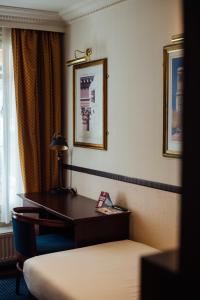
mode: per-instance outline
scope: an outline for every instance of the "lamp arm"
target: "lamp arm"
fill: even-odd
[[[72,187],[72,170],[70,170],[70,180],[69,184],[71,185],[69,185],[71,189]],[[72,167],[73,161],[73,151],[71,148],[71,151],[69,153],[71,152],[71,156],[70,163]]]
[[[74,53],[76,59],[81,57],[77,57],[77,52],[82,54],[86,54],[83,56],[86,57],[88,60],[92,54],[92,48],[87,48],[86,51],[83,51],[76,49]]]
[[[57,155],[58,163],[58,174],[59,172],[58,181],[59,179],[58,185],[60,188],[63,184],[62,175],[62,165],[63,153],[62,151],[58,151]]]
[[[79,58],[77,56],[77,52],[80,53],[85,54],[85,51],[81,51],[77,49],[78,50],[75,50],[74,54],[75,58]]]

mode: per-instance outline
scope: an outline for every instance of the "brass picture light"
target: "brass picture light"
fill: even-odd
[[[75,58],[71,60],[68,60],[67,62],[67,66],[71,66],[72,65],[81,63],[86,62],[90,60],[90,57],[92,53],[92,48],[87,48],[85,51],[75,50],[74,54]],[[85,55],[78,57],[77,53],[81,53]]]
[[[182,34],[175,34],[177,35],[172,35],[171,40],[173,42],[183,42],[184,40],[184,35]]]

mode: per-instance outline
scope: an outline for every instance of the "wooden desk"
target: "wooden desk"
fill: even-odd
[[[64,194],[36,193],[30,193],[28,194],[18,194],[22,199],[35,206],[41,207],[46,211],[50,213],[71,223],[73,229],[73,233],[76,247],[80,247],[100,243],[113,241],[125,239],[129,239],[129,218],[130,212],[123,212],[118,214],[110,215],[106,215],[99,213],[95,211],[96,201],[86,197],[80,195]]]

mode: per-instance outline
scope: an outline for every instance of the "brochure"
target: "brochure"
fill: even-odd
[[[95,210],[99,212],[107,215],[116,214],[122,213],[123,211],[116,209],[112,207],[98,207],[100,208],[95,208],[97,209]]]

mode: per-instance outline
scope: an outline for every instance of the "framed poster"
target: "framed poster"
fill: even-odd
[[[163,155],[169,157],[180,157],[182,150],[182,137],[183,133],[182,122],[183,93],[184,66],[184,58],[183,43],[182,42],[178,43],[175,43],[164,47],[163,51],[164,63],[164,110],[163,143]]]
[[[97,149],[106,150],[107,148],[107,58],[76,65],[73,68],[73,142],[74,146],[83,147],[93,148]]]

